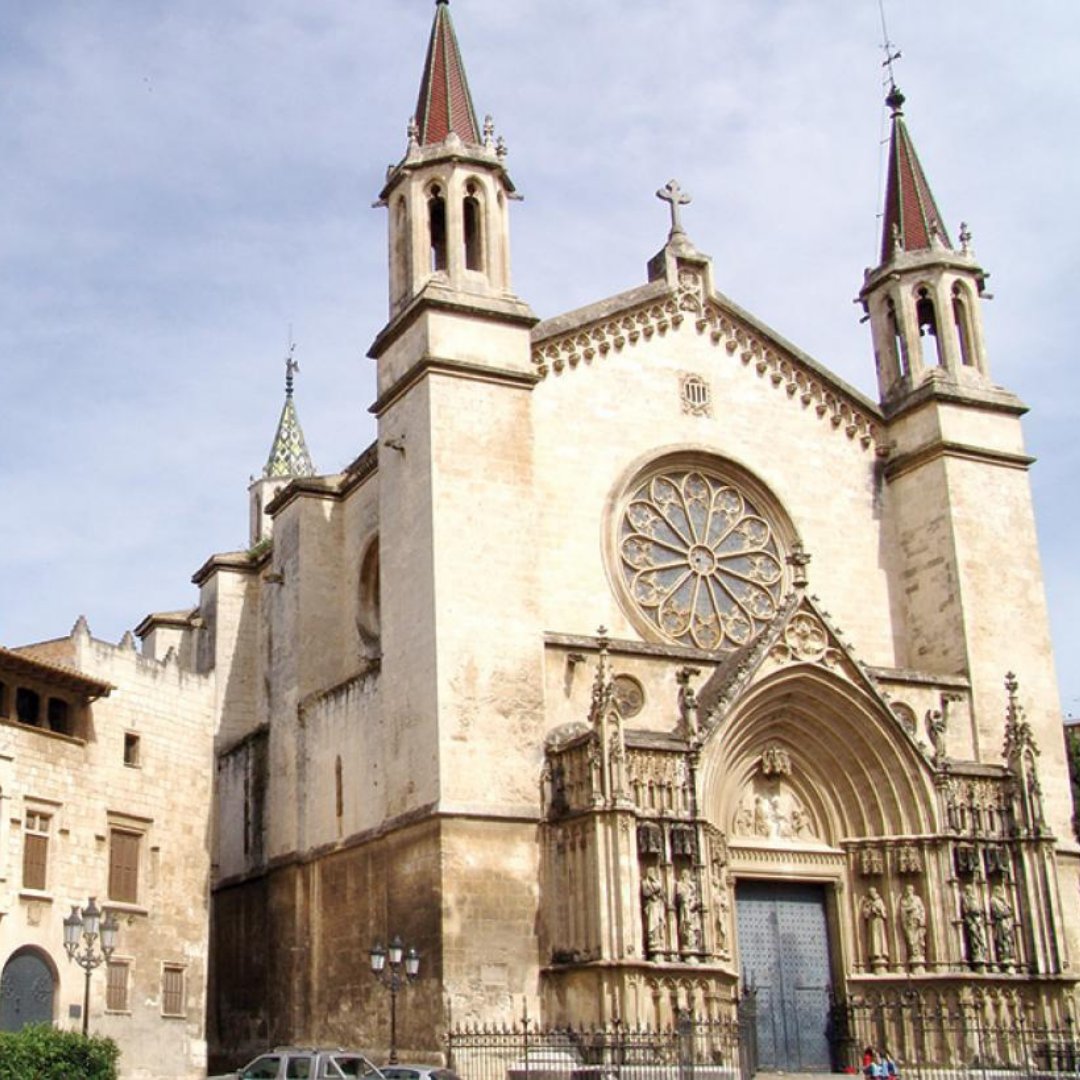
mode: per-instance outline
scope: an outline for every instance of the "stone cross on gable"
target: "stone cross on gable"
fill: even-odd
[[[679,207],[688,204],[692,201],[691,196],[683,191],[677,181],[673,179],[655,193],[658,198],[670,204],[671,216],[672,221],[670,233],[671,236],[684,232],[681,223],[679,212]]]

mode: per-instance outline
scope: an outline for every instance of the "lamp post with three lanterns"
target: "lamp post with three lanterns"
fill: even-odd
[[[90,980],[92,971],[110,958],[114,950],[119,927],[114,914],[109,912],[104,920],[93,896],[82,910],[73,905],[71,914],[63,920],[64,934],[64,947],[69,959],[74,961],[85,970],[85,981],[82,1034],[88,1035]],[[100,936],[100,951],[95,951],[95,946]]]
[[[401,987],[415,980],[419,971],[420,957],[415,948],[410,946],[406,949],[400,937],[396,934],[386,949],[379,942],[369,950],[371,970],[379,982],[389,990],[391,1003],[391,1020],[388,1064],[392,1065],[397,1064],[396,997]]]

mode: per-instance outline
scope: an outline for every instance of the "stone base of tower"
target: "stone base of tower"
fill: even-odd
[[[382,1061],[389,1047],[390,994],[371,974],[369,949],[398,935],[421,954],[420,979],[400,990],[397,1001],[397,1046],[400,1059],[432,1060],[440,1055],[444,1033],[451,1024],[502,1021],[522,1008],[523,997],[536,998],[537,843],[534,823],[431,816],[269,868],[259,876],[220,885],[214,893],[211,954],[215,960],[210,992],[211,1071],[231,1068],[273,1045],[338,1045],[362,1049]]]

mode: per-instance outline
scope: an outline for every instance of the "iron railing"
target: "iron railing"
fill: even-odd
[[[508,1027],[464,1027],[449,1031],[446,1036],[448,1066],[466,1080],[750,1080],[755,1066],[746,1056],[753,1040],[740,1037],[738,1019],[700,1021],[683,1016],[671,1029],[635,1028],[616,1022],[603,1027],[539,1029],[526,1020]]]
[[[901,991],[833,999],[828,1026],[837,1070],[860,1075],[864,1050],[868,1046],[887,1053],[898,1063],[901,1080],[1080,1080],[1080,1040],[1070,1014],[1060,1026],[1045,1022],[1040,1010],[1016,992],[986,992],[976,988],[954,988],[933,992]],[[728,1018],[700,1020],[683,1013],[672,1028],[636,1028],[616,1022],[593,1028],[540,1028],[527,1017],[510,1026],[458,1027],[445,1034],[447,1064],[465,1080],[750,1080],[758,1070],[756,1001],[753,991],[744,993]]]
[[[902,1078],[914,1080],[948,1080],[952,1077],[979,1077],[983,1080],[1016,1080],[1023,1077],[1077,1076],[1080,1065],[1080,1046],[1071,1014],[1061,1026],[1045,1023],[1032,1003],[1023,1001],[1018,994],[986,992],[976,988],[970,990],[933,992],[902,991],[840,999],[833,1003],[832,1021],[838,1044],[837,1060],[851,1072],[860,1069],[865,1047],[889,1053],[899,1064]]]

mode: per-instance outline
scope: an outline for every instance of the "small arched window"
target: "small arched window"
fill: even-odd
[[[940,366],[942,360],[937,315],[935,305],[929,291],[926,287],[920,287],[916,294],[916,314],[920,337],[933,337],[935,347],[935,357],[934,362]]]
[[[441,188],[437,185],[433,185],[430,190],[428,200],[428,213],[430,244],[431,264],[431,271],[445,271],[447,267],[447,228],[446,205]]]
[[[482,207],[478,194],[478,188],[475,182],[471,181],[466,186],[466,193],[463,203],[464,251],[466,269],[474,271],[484,271]]]
[[[975,361],[970,320],[970,311],[962,287],[958,282],[953,284],[952,295],[953,315],[959,344],[961,361],[964,366],[975,366]]]

